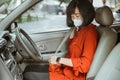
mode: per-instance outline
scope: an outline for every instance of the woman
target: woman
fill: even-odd
[[[86,78],[86,74],[89,70],[96,48],[97,42],[97,33],[95,27],[95,25],[91,24],[95,16],[95,12],[93,7],[91,3],[87,0],[72,0],[68,6],[67,9],[67,24],[69,27],[73,27],[73,31],[71,32],[70,39],[69,38],[68,43],[69,47],[68,52],[65,58],[62,58],[54,56],[50,58],[49,63],[50,63],[49,70],[50,80],[85,80]]]

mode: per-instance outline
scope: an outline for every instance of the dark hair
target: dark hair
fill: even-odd
[[[95,11],[93,5],[89,2],[91,1],[85,0],[72,0],[69,4],[66,11],[67,17],[67,24],[69,27],[73,27],[74,25],[72,20],[71,15],[72,14],[74,13],[76,6],[78,8],[83,18],[83,24],[80,26],[85,26],[91,23],[93,20],[95,16]]]

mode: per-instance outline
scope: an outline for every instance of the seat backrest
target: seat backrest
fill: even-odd
[[[119,42],[110,53],[109,55],[100,69],[96,76],[94,80],[120,80],[120,42]]]
[[[87,75],[86,79],[89,80],[94,80],[95,77],[100,68],[108,55],[115,45],[117,41],[117,33],[113,30],[110,28],[110,26],[113,22],[114,18],[113,20],[113,15],[111,9],[109,7],[105,6],[97,9],[96,10],[96,15],[95,19],[97,23],[98,22],[100,24],[97,28],[99,37],[98,45],[95,53],[94,58],[89,71],[87,74]]]

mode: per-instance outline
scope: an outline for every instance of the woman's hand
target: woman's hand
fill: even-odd
[[[47,61],[51,64],[57,64],[56,60],[57,58],[57,56],[53,56]]]
[[[52,64],[59,65],[60,66],[62,64],[68,66],[73,67],[73,65],[71,59],[65,58],[61,58],[59,62],[60,63],[56,62],[57,58],[57,56],[53,56],[49,59],[49,63]]]

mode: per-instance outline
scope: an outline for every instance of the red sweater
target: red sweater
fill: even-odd
[[[49,70],[50,80],[86,80],[86,75],[89,70],[91,63],[93,59],[97,44],[97,37],[98,39],[97,33],[95,27],[95,25],[91,24],[87,26],[82,28],[77,32],[76,33],[73,39],[71,40],[69,40],[69,47],[68,52],[66,56],[66,58],[70,58],[72,61],[73,67],[66,66],[62,66],[61,68],[61,66],[53,65],[52,64],[49,66]]]

